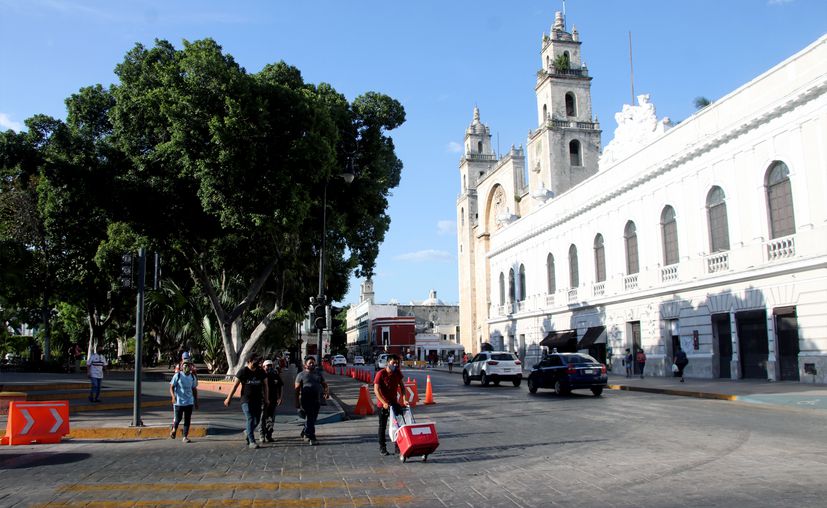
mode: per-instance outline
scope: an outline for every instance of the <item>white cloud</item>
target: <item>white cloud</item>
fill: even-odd
[[[452,220],[439,220],[437,223],[437,233],[441,236],[454,234],[456,231],[456,222]]]
[[[19,122],[13,121],[7,114],[0,112],[0,130],[6,131],[10,129],[19,132],[25,128],[23,124]]]
[[[776,5],[783,5],[788,4],[793,2],[795,0],[768,0],[767,4],[771,6]]]
[[[426,250],[423,250],[402,254],[395,257],[394,259],[398,261],[425,262],[447,262],[453,260],[453,255],[449,252],[430,249]]]
[[[454,141],[452,141],[447,144],[447,151],[453,153],[461,153],[463,148],[463,145]]]

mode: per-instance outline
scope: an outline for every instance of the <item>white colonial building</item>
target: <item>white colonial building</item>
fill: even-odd
[[[550,34],[542,36],[541,69],[536,75],[537,125],[529,134],[526,149],[514,148],[500,158],[491,149],[490,132],[475,108],[460,165],[460,195],[457,201],[461,341],[468,352],[477,352],[483,343],[520,352],[530,366],[546,346],[567,350],[587,349],[606,363],[618,365],[626,349],[642,348],[648,356],[647,373],[671,376],[670,364],[677,346],[689,354],[688,376],[827,382],[827,36],[673,127],[657,117],[648,96],[639,96],[639,104],[623,106],[612,142],[601,153],[599,124],[591,113],[590,76],[581,59],[580,38],[558,12]]]

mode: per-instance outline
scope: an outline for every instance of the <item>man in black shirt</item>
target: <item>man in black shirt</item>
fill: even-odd
[[[282,401],[282,393],[283,383],[278,370],[272,360],[266,360],[263,365],[266,378],[266,384],[269,394],[268,403],[264,405],[261,421],[260,438],[261,442],[274,442],[273,436],[274,426],[274,419],[276,407],[280,405]]]
[[[262,406],[269,403],[269,393],[265,374],[259,365],[260,360],[257,354],[253,354],[247,361],[247,365],[238,371],[234,385],[224,402],[225,407],[229,407],[232,399],[239,385],[242,385],[241,398],[241,407],[246,419],[246,438],[249,448],[260,448],[255,439],[255,430],[258,425],[262,412]]]

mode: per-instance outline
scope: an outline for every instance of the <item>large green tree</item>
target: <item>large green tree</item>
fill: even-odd
[[[380,244],[391,221],[386,213],[388,192],[399,183],[402,165],[386,132],[404,122],[404,108],[395,100],[380,93],[368,93],[349,102],[330,86],[305,84],[298,70],[283,63],[269,65],[254,75],[246,72],[212,40],[207,39],[184,43],[180,50],[163,40],[150,49],[138,44],[115,69],[121,83],[111,89],[115,100],[109,114],[115,142],[129,160],[118,178],[119,200],[136,230],[157,241],[185,266],[210,303],[221,334],[230,374],[257,346],[265,331],[283,310],[299,313],[307,306],[307,297],[315,293],[317,257],[321,246],[322,196],[327,195],[326,294],[333,299],[344,296],[349,272],[371,275]],[[227,278],[244,281],[243,297],[230,304],[223,302],[213,281]],[[359,179],[348,187],[334,178],[352,163],[358,169]],[[267,310],[251,329],[245,329],[243,317],[256,308]]]

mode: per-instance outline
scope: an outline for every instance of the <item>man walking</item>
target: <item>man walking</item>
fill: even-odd
[[[447,361],[449,373],[451,373],[453,368],[454,360],[454,353],[450,352],[447,357]]]
[[[192,362],[187,358],[183,363],[180,371],[175,373],[170,384],[170,392],[172,399],[174,414],[174,419],[170,435],[170,439],[175,439],[178,427],[183,417],[183,436],[182,440],[185,444],[191,442],[188,436],[193,407],[198,408],[197,387],[197,378],[192,372]]]
[[[299,415],[304,415],[305,423],[300,436],[312,446],[318,445],[315,429],[315,425],[319,414],[321,397],[329,398],[329,389],[322,374],[316,367],[316,360],[314,356],[307,356],[305,359],[304,370],[296,375],[294,387],[296,400],[296,407],[299,411]]]
[[[625,366],[626,374],[626,378],[631,378],[633,373],[633,364],[634,358],[629,348],[625,349],[625,356],[623,362]]]
[[[87,363],[87,375],[91,381],[90,390],[89,401],[95,403],[100,402],[100,393],[104,370],[107,364],[106,358],[102,356],[103,348],[98,345],[96,352],[91,355]]]
[[[268,359],[264,363],[264,370],[266,378],[268,397],[267,404],[264,405],[261,419],[260,438],[261,442],[274,442],[273,436],[274,428],[274,419],[276,408],[281,404],[282,400],[283,382],[279,373],[273,361]]]
[[[381,407],[379,414],[379,420],[378,437],[381,455],[386,456],[391,454],[387,448],[387,440],[388,436],[387,427],[390,414],[390,409],[393,408],[396,415],[400,414],[402,410],[398,402],[397,395],[401,393],[404,406],[408,406],[405,397],[405,392],[403,380],[403,376],[399,367],[399,357],[396,355],[389,355],[386,367],[377,373],[374,380],[374,393]]]
[[[259,365],[260,360],[258,354],[254,354],[247,360],[247,365],[238,371],[234,385],[224,402],[225,407],[229,407],[232,399],[239,385],[242,385],[241,396],[241,407],[246,419],[245,437],[249,448],[253,449],[260,448],[255,439],[255,431],[258,425],[262,412],[262,407],[269,399],[268,387],[265,381],[265,375]]]
[[[680,382],[684,382],[684,370],[688,363],[688,359],[686,354],[681,348],[679,344],[672,362],[677,366],[678,370],[676,374],[680,378]]]

